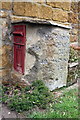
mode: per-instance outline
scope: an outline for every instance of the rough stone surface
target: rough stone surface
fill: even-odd
[[[32,0],[35,2],[41,3],[42,4],[46,3],[46,0]]]
[[[68,64],[69,48],[69,37],[68,30],[70,29],[64,29],[68,27],[62,26],[63,25],[68,25],[69,22],[72,23],[73,28],[71,33],[70,34],[70,38],[73,43],[73,37],[75,41],[77,34],[76,30],[73,31],[73,29],[79,29],[78,20],[79,15],[77,13],[77,6],[76,2],[71,4],[71,8],[70,10],[70,4],[65,2],[59,3],[61,2],[54,2],[51,0],[39,0],[41,1],[35,0],[30,0],[30,2],[27,0],[27,2],[21,2],[14,0],[12,4],[12,0],[8,0],[11,2],[2,2],[0,6],[1,10],[0,11],[0,16],[3,18],[0,18],[0,28],[2,28],[0,31],[0,78],[0,82],[3,78],[3,82],[7,83],[7,81],[10,82],[10,79],[19,83],[20,79],[23,81],[26,80],[26,84],[29,84],[31,81],[39,79],[39,80],[43,80],[45,84],[49,87],[50,90],[66,85],[67,68]],[[26,71],[24,76],[18,76],[18,73],[13,72],[15,74],[10,74],[12,71],[13,59],[13,47],[12,49],[13,44],[12,37],[11,22],[15,23],[17,22],[28,23],[26,22],[35,23],[39,24],[37,25],[32,25],[32,24],[27,26],[27,39],[26,50],[25,71]],[[55,27],[50,26],[55,24]],[[78,7],[78,13],[79,11],[79,5]],[[15,16],[12,19],[11,16]],[[54,20],[57,23],[53,23]],[[70,14],[68,14],[70,11],[71,10]],[[43,24],[47,23],[44,26]],[[24,82],[20,82],[21,84]],[[13,79],[10,78],[12,77]]]
[[[52,1],[47,0],[47,4],[55,8],[60,8],[66,10],[70,10],[70,2],[56,2],[58,1],[54,2],[56,1],[50,2]]]
[[[19,4],[16,2],[14,2],[14,8],[13,6],[14,13],[12,14],[17,15],[27,16],[41,18],[48,19],[52,19],[52,8],[45,5],[41,5],[37,3],[33,3],[29,2],[24,3],[20,2],[22,3],[19,2]],[[19,6],[19,10],[18,8]],[[47,13],[48,13],[48,14],[47,15]]]
[[[7,45],[3,46],[0,48],[0,70],[1,68],[5,68],[5,67],[9,69],[9,67],[10,69],[12,65],[11,64],[11,59],[9,59],[10,55],[9,54],[12,50],[11,46],[5,46]]]
[[[27,51],[26,56],[26,63],[25,67],[26,73],[25,71],[24,79],[31,83],[32,81],[37,80],[43,80],[43,81],[50,90],[52,90],[58,87],[61,87],[66,85],[67,74],[67,70],[69,54],[69,34],[68,30],[56,27],[49,26],[45,26],[44,24],[43,28],[41,25],[36,26],[32,25],[28,25],[27,28],[27,36],[26,34],[27,42],[26,47]],[[27,56],[30,56],[28,59]],[[32,33],[32,37],[31,35]],[[31,62],[32,60],[32,64]]]
[[[60,9],[54,8],[53,11],[53,20],[59,21],[62,22],[67,22],[68,20],[68,12],[65,11]]]
[[[72,12],[77,13],[78,11],[78,9],[79,7],[77,2],[72,2],[71,5],[71,11],[74,11]]]
[[[25,3],[23,2],[15,2],[14,0],[13,7],[13,14],[16,15],[24,15],[24,14],[25,10],[24,12],[25,8]]]
[[[0,10],[2,8],[2,4],[0,0]]]
[[[26,3],[25,4],[25,16],[27,16],[38,17],[39,10],[39,6],[41,6],[35,3],[28,2]]]
[[[4,77],[5,76],[8,74],[9,74],[10,70],[9,72],[9,69],[4,69],[0,70],[0,77]]]
[[[12,53],[12,48],[11,41],[11,37],[10,32],[11,34],[11,27],[9,18],[5,19],[7,18],[2,18],[4,19],[0,18],[0,24],[1,28],[0,35],[0,81],[3,80],[1,81],[7,83],[10,78],[10,74],[12,66],[12,58],[13,60]],[[0,10],[4,12],[2,13],[6,12],[7,14],[10,13],[3,10]]]
[[[4,2],[6,1],[2,2],[2,9],[11,10],[12,8],[12,1],[11,3],[12,0],[7,1],[9,2]]]
[[[73,28],[71,31],[71,34],[74,35],[78,35],[78,29]]]
[[[78,72],[78,65],[78,64],[71,67],[69,65],[68,69],[68,73],[67,84],[68,86],[77,82]]]
[[[74,42],[78,41],[78,36],[76,35],[70,35],[70,42]]]
[[[61,22],[67,22],[68,20],[68,12],[70,9],[70,4],[69,6],[70,3],[69,2],[65,3],[66,2],[63,3],[59,2],[61,3],[57,2],[59,3],[55,2],[51,2],[53,3],[49,2],[49,5],[44,4],[38,4],[38,2],[32,2],[34,3],[30,2],[21,2],[17,3],[19,2],[14,2],[13,7],[13,12],[14,10],[13,14],[15,15],[26,16],[30,17],[34,17],[42,19],[50,19],[55,20]],[[52,6],[49,6],[51,5],[54,4],[54,10]],[[66,11],[63,10],[64,8],[65,10]]]
[[[52,19],[52,8],[45,5],[41,5],[39,9],[39,14],[38,12],[39,18],[48,19]]]
[[[70,12],[69,15],[69,22],[74,24],[78,24],[78,14],[76,13]]]
[[[8,58],[7,54],[3,54],[5,55],[0,56],[0,62],[2,59],[2,62],[0,64],[0,68],[4,68],[8,63]]]
[[[0,14],[1,19],[2,18],[6,18],[8,14],[6,11],[2,11],[1,9]]]
[[[20,73],[17,72],[13,70],[11,73],[11,76],[10,83],[14,85],[17,84],[17,85],[22,87],[29,86],[31,84],[26,80],[25,82],[25,80]]]

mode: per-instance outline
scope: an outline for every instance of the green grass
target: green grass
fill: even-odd
[[[63,89],[65,92],[59,97],[55,98],[54,95],[51,94],[54,92],[49,92],[48,88],[42,83],[44,82],[38,81],[34,81],[32,85],[24,88],[23,89],[17,86],[11,86],[13,87],[7,86],[2,86],[3,89],[2,94],[2,102],[7,104],[7,106],[12,110],[14,110],[18,112],[30,111],[26,113],[26,118],[74,118],[79,118],[80,110],[79,112],[79,107],[78,103],[80,102],[80,99],[78,99],[78,90],[77,88],[69,90],[69,91],[64,90],[64,87]],[[39,108],[38,112],[36,108],[37,107]],[[58,92],[58,90],[55,91]]]
[[[31,110],[33,108],[38,107],[44,109],[46,109],[49,103],[52,102],[52,98],[53,98],[52,94],[50,93],[48,89],[44,84],[42,81],[38,80],[36,81],[34,81],[31,86],[28,86],[24,88],[21,88],[17,86],[11,86],[13,87],[9,86],[2,86],[3,90],[2,95],[2,102],[7,104],[7,105],[11,110],[15,110],[17,112],[21,112]]]
[[[55,100],[53,104],[51,104],[51,106],[47,111],[43,113],[44,112],[34,112],[27,117],[32,118],[78,118],[79,117],[78,114],[79,116],[78,107],[78,93],[77,95],[78,91],[77,89],[73,89],[73,90],[68,91],[70,92],[65,92],[62,96],[56,99]]]

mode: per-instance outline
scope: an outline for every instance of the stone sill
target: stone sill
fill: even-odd
[[[78,66],[78,62],[75,63],[75,62],[71,63],[68,63],[69,68],[75,67]]]
[[[66,23],[62,24],[64,23],[59,23],[49,20],[41,19],[28,17],[24,17],[11,15],[10,18],[11,16],[11,23],[25,22],[34,23],[38,24],[36,23],[40,24],[44,24],[56,26],[61,27],[67,29],[71,29],[71,27],[70,23]]]
[[[73,45],[78,46],[78,42],[74,42],[70,43],[70,45]]]

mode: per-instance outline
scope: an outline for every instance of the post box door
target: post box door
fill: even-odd
[[[25,59],[24,61],[25,57],[25,46],[19,45],[14,44],[14,69],[20,73],[24,74],[24,63]]]
[[[14,51],[14,69],[20,73],[24,74],[24,68],[25,54],[26,38],[26,25],[14,25],[13,28],[13,37]]]

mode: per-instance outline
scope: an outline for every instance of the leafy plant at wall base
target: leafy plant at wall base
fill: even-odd
[[[3,102],[6,103],[7,103],[7,104],[11,109],[12,110],[16,110],[14,111],[20,112],[32,109],[33,108],[36,106],[39,106],[37,107],[45,109],[48,105],[49,103],[53,101],[53,97],[51,93],[50,93],[48,89],[44,84],[42,81],[38,80],[37,80],[33,82],[32,85],[21,89],[21,88],[19,89],[15,87],[14,86],[12,90],[12,87],[10,90],[10,87],[3,86]],[[11,91],[13,92],[10,92]]]
[[[71,48],[70,50],[69,59],[69,63],[76,62],[78,62],[78,52]]]

